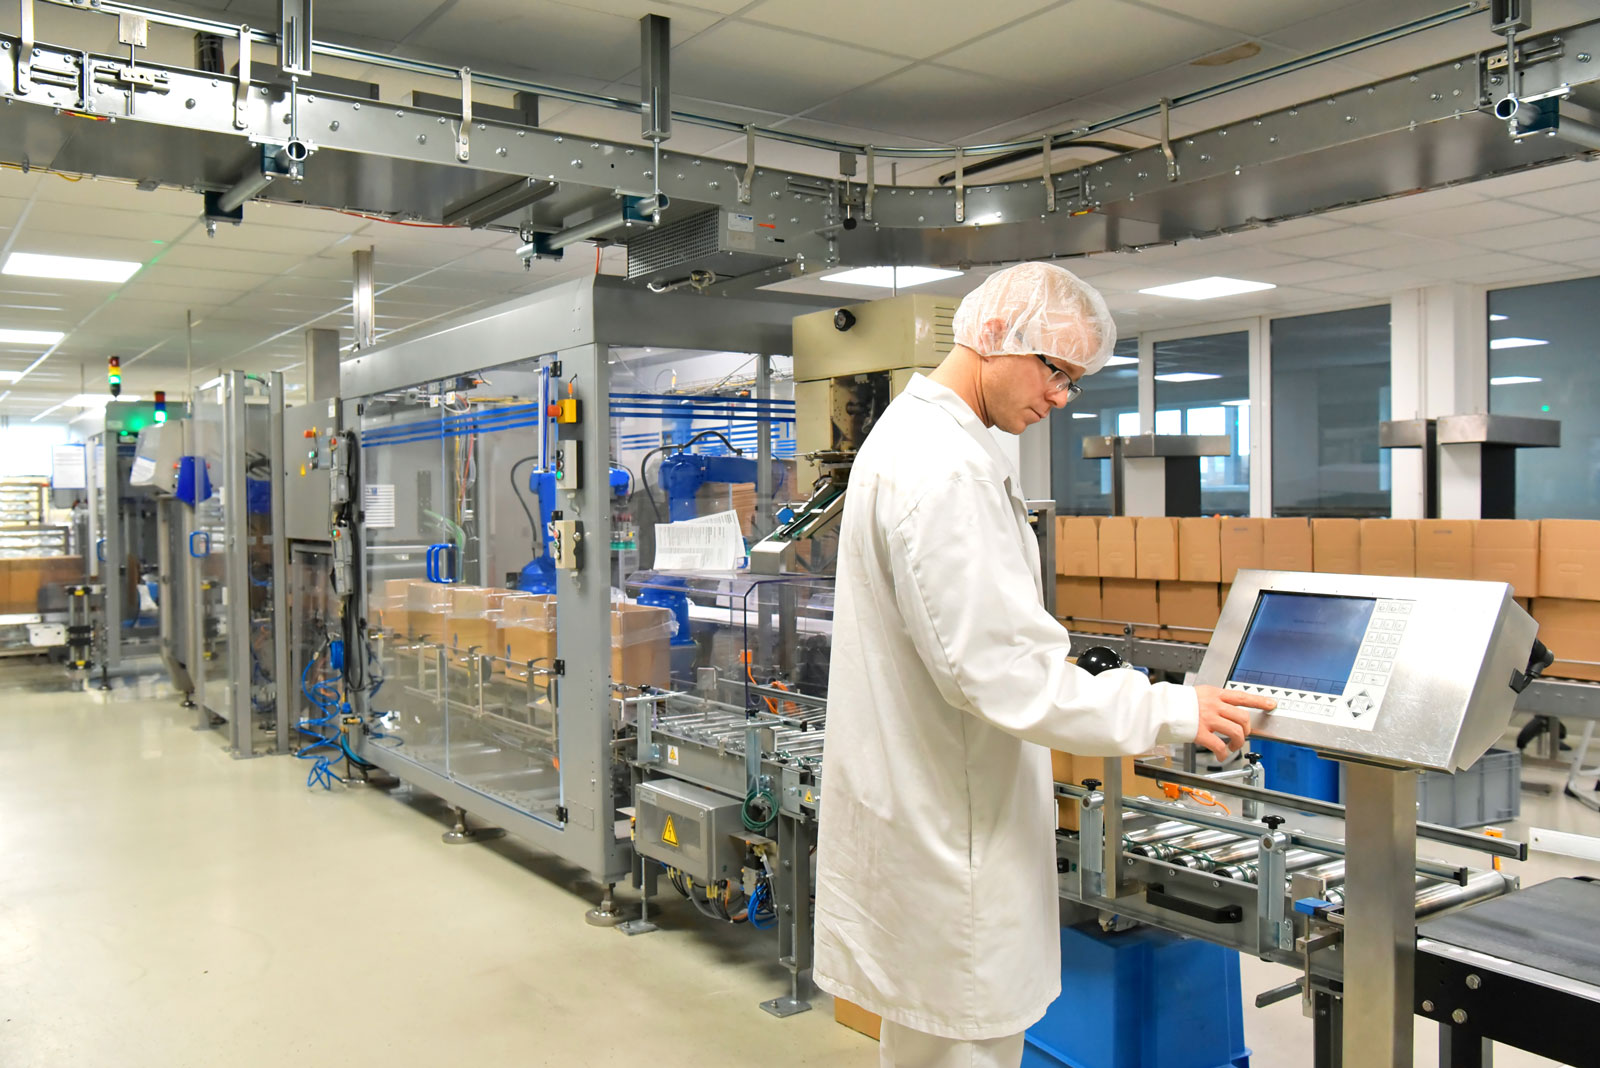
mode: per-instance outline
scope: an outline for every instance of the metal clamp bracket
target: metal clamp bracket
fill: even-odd
[[[1160,101],[1161,129],[1161,149],[1166,161],[1167,176],[1168,182],[1176,182],[1179,176],[1179,168],[1172,145],[1170,135],[1170,100],[1163,97]]]
[[[1260,841],[1257,882],[1258,902],[1258,936],[1261,949],[1277,948],[1287,950],[1293,947],[1293,923],[1287,916],[1285,888],[1286,872],[1284,854],[1290,843],[1289,837],[1274,828],[1263,834]],[[1267,817],[1275,821],[1279,817]]]
[[[740,204],[749,204],[752,200],[752,188],[756,169],[755,154],[755,133],[753,125],[746,125],[745,129],[746,137],[746,165],[742,175],[737,180],[737,199]]]
[[[470,127],[472,123],[472,73],[470,67],[462,67],[459,72],[462,96],[461,115],[460,125],[457,131],[456,147],[458,161],[467,162],[470,158]]]
[[[966,212],[965,197],[966,193],[964,169],[964,148],[958,147],[955,164],[955,221],[959,223],[964,222]]]
[[[233,124],[236,129],[243,130],[248,126],[246,115],[248,107],[251,82],[251,31],[248,25],[240,24],[238,36],[238,64],[237,83]]]
[[[875,146],[868,145],[865,150],[866,160],[866,188],[863,209],[863,218],[869,221],[873,219],[873,207],[876,191],[875,166]]]
[[[1052,213],[1056,211],[1056,191],[1051,166],[1051,156],[1053,144],[1053,135],[1047,133],[1042,140],[1041,152],[1042,166],[1042,180],[1045,192],[1045,207],[1047,212]]]
[[[16,87],[19,95],[25,95],[31,90],[32,78],[31,70],[35,45],[35,20],[33,0],[20,0],[20,9],[21,17],[19,46],[16,62]]]

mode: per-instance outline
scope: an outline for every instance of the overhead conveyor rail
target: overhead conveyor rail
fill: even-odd
[[[605,236],[627,243],[652,240],[651,270],[638,281],[758,284],[839,264],[978,264],[1135,248],[1259,226],[1283,219],[1459,183],[1580,156],[1596,144],[1583,109],[1600,106],[1600,21],[1516,40],[1518,90],[1507,120],[1507,55],[1502,46],[1055,174],[979,185],[963,182],[959,164],[1018,147],[1012,143],[961,148],[955,187],[885,187],[871,167],[895,149],[871,146],[865,182],[660,151],[659,174],[651,147],[584,137],[472,115],[469,89],[476,83],[575,100],[585,96],[475,71],[376,55],[317,41],[312,53],[453,79],[464,106],[449,112],[303,89],[275,72],[271,82],[250,79],[250,50],[276,46],[276,36],[243,27],[102,2],[100,14],[132,14],[197,32],[232,36],[243,52],[236,77],[95,53],[80,42],[39,42],[28,32],[0,39],[9,62],[0,62],[0,154],[18,164],[224,193],[283,153],[307,156],[256,193],[259,197],[438,223],[510,182],[540,181],[539,197],[516,197],[514,210],[496,220],[477,213],[474,221],[536,235],[566,232],[617,207],[617,197],[668,197],[660,226],[625,227]],[[1473,14],[1470,4],[1390,32],[1407,33]],[[580,102],[621,107],[628,103],[597,97]],[[662,249],[667,223],[680,227]],[[1104,126],[1060,136],[1088,136]]]

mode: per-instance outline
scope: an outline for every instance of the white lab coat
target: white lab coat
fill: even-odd
[[[1086,755],[1136,754],[1160,742],[1192,742],[1199,723],[1194,691],[1150,681],[1132,669],[1091,676],[1068,663],[1068,633],[1043,609],[1038,552],[1013,469],[970,408],[951,391],[917,375],[872,431],[852,469],[841,531],[817,863],[815,979],[822,988],[916,1031],[956,1039],[990,1039],[1019,1033],[1041,1018],[1060,990],[1059,929],[1049,746]]]

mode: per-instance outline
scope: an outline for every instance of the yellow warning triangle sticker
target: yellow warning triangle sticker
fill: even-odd
[[[667,815],[665,821],[661,836],[662,843],[678,848],[679,844],[673,820],[671,815]]]

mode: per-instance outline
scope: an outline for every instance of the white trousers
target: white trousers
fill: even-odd
[[[938,1037],[919,1032],[885,1020],[881,1025],[880,1054],[880,1068],[1019,1068],[1024,1050],[1024,1034],[1019,1034],[998,1039],[980,1040],[963,1040]]]

